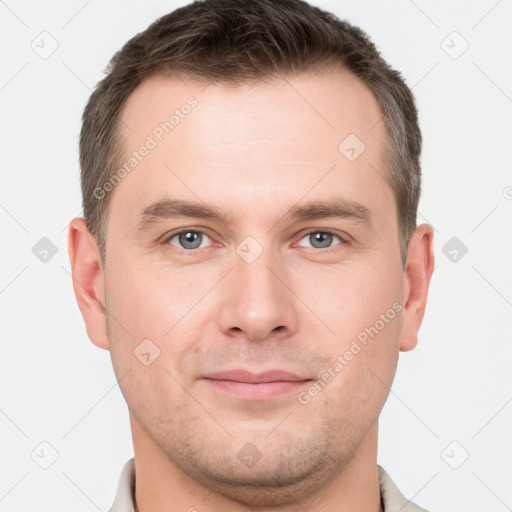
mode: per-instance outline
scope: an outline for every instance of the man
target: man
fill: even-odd
[[[423,317],[433,265],[433,229],[427,224],[415,225],[419,197],[421,136],[413,96],[399,74],[386,64],[363,31],[299,0],[206,0],[175,10],[132,39],[114,56],[107,74],[93,93],[84,112],[80,146],[84,216],[71,221],[69,247],[76,296],[92,343],[110,352],[116,377],[129,409],[135,457],[125,465],[112,511],[310,511],[392,511],[422,509],[407,501],[377,461],[378,418],[393,380],[399,352],[414,349]]]

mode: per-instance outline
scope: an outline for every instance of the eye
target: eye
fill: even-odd
[[[203,242],[211,240],[209,236],[204,233],[200,231],[194,230],[184,230],[179,232],[178,232],[171,235],[166,238],[166,242],[179,248],[189,250],[199,249],[207,246],[208,244]],[[172,242],[176,239],[176,243]]]
[[[311,247],[316,249],[331,248],[332,244],[334,238],[337,238],[341,243],[335,245],[341,245],[346,242],[340,238],[342,237],[329,231],[320,231],[312,231],[306,234],[301,240],[307,239],[311,244],[311,245],[305,247]]]

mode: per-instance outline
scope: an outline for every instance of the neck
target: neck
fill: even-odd
[[[205,484],[181,471],[160,449],[137,419],[130,416],[134,449],[136,481],[136,512],[176,512],[180,511],[199,512],[214,512],[220,510],[227,512],[295,512],[298,506],[310,512],[382,512],[376,460],[377,450],[378,426],[377,422],[369,429],[358,448],[353,458],[324,484],[312,489],[310,485],[298,486],[289,490],[289,502],[275,506],[255,506],[234,498],[217,486]]]

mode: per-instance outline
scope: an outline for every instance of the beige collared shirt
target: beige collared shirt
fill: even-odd
[[[427,512],[425,509],[421,508],[405,498],[391,479],[382,467],[378,465],[378,472],[379,482],[384,512]],[[135,475],[134,460],[130,459],[125,465],[122,471],[117,492],[114,503],[109,512],[135,512],[134,502],[135,484]]]

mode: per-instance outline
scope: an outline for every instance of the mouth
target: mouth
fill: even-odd
[[[202,377],[206,382],[218,391],[245,400],[271,400],[293,392],[297,392],[303,387],[311,383],[313,379],[302,377],[295,374],[282,370],[273,370],[260,373],[253,373],[243,370],[232,370],[228,371],[215,373]]]

